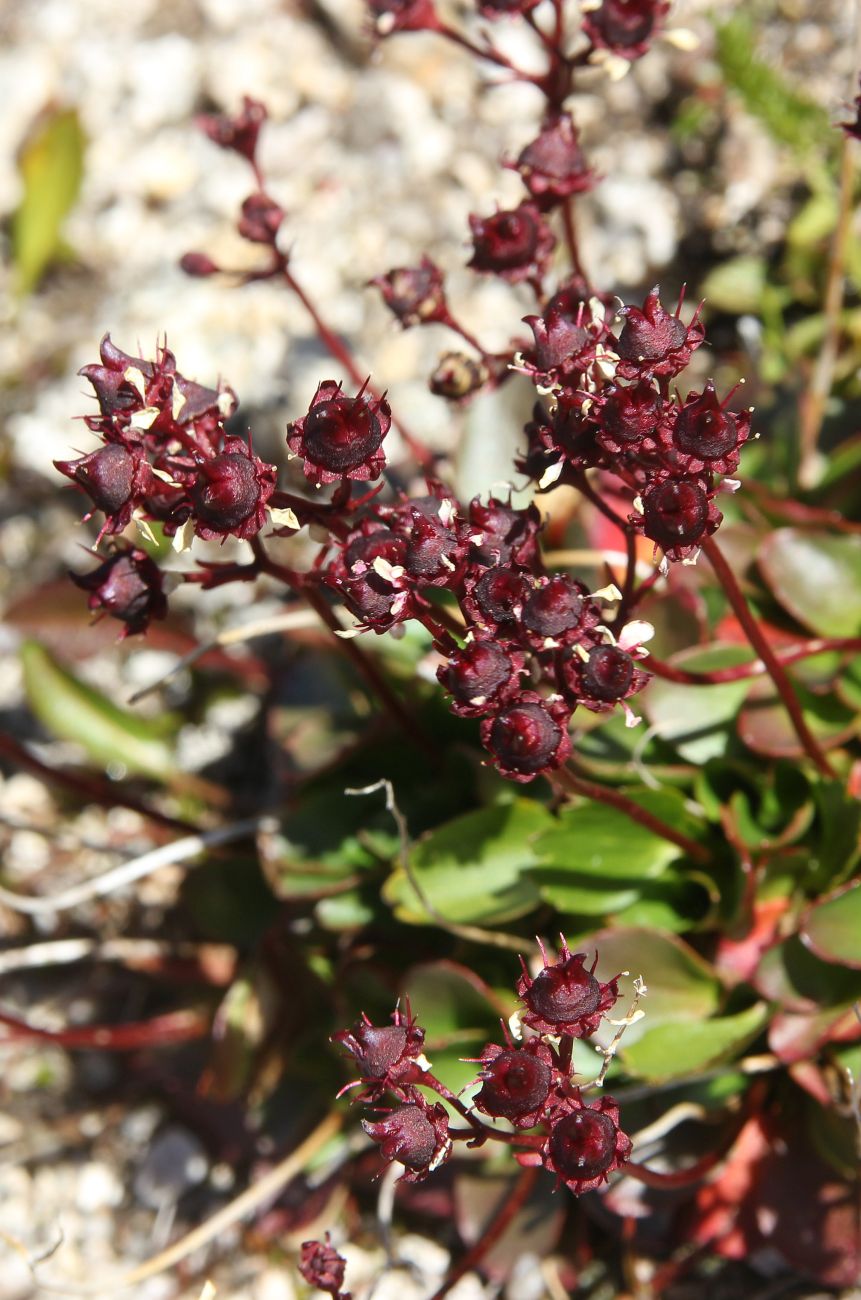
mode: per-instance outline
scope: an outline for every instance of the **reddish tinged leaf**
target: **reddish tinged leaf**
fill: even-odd
[[[804,1060],[812,1056],[826,1044],[842,1042],[853,1042],[861,1039],[861,1025],[855,1012],[855,1003],[847,1006],[826,1008],[808,1013],[800,1013],[787,1011],[779,1012],[773,1019],[769,1028],[769,1047],[785,1064]]]
[[[742,1129],[726,1162],[716,1177],[701,1187],[695,1197],[694,1222],[688,1233],[697,1244],[710,1243],[715,1251],[727,1258],[744,1258],[748,1251],[747,1236],[737,1217],[739,1208],[753,1194],[759,1165],[769,1148],[769,1141],[758,1118],[754,1116]]]

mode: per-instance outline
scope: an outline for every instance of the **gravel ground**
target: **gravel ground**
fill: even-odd
[[[525,306],[503,285],[475,281],[465,272],[467,215],[519,199],[519,180],[495,161],[515,154],[534,130],[536,101],[520,87],[483,92],[470,60],[426,37],[398,39],[372,55],[363,37],[360,0],[319,0],[304,7],[282,0],[6,0],[0,4],[0,219],[9,218],[21,196],[15,155],[38,113],[51,103],[76,107],[88,138],[84,187],[65,229],[73,259],[23,302],[15,298],[8,260],[0,268],[0,400],[9,487],[0,501],[0,610],[77,560],[90,531],[77,527],[78,498],[58,490],[51,460],[91,441],[71,420],[87,408],[76,371],[92,359],[106,330],[123,349],[149,351],[165,336],[185,373],[207,383],[223,375],[238,392],[261,454],[283,459],[283,424],[304,409],[319,379],[333,374],[295,301],[267,284],[236,290],[216,280],[188,281],[176,267],[181,253],[196,247],[237,268],[249,265],[249,251],[232,229],[248,184],[240,161],[217,151],[191,124],[203,107],[235,108],[244,92],[264,100],[272,114],[261,156],[271,189],[287,210],[297,275],[423,438],[443,447],[500,416],[492,401],[456,421],[424,381],[445,341],[435,330],[400,332],[364,282],[427,251],[450,273],[451,299],[489,347],[505,345]],[[236,1189],[230,1163],[212,1160],[194,1132],[156,1103],[114,1103],[123,1065],[96,1053],[75,1062],[58,1048],[0,1044],[0,1300],[42,1296],[23,1257],[58,1247],[45,1272],[79,1284],[97,1279],[112,1300],[111,1278],[229,1200]],[[595,76],[574,107],[596,167],[610,179],[582,204],[584,253],[602,285],[624,294],[647,286],[671,268],[690,209],[730,251],[742,229],[766,239],[785,218],[788,165],[767,136],[739,111],[731,111],[713,182],[697,192],[695,157],[673,190],[667,185],[668,145],[649,125],[644,105],[663,98],[668,86],[710,76],[708,63],[663,44],[621,83]],[[146,822],[131,810],[67,812],[32,775],[0,777],[0,834],[5,846],[5,882],[12,888],[60,887],[152,846]],[[785,2],[763,35],[766,50],[837,117],[851,71],[850,5]],[[219,1300],[293,1300],[298,1284],[293,1266],[254,1253],[235,1229],[212,1251],[191,1258],[184,1280],[169,1273],[124,1293],[136,1300],[198,1300],[202,1276],[210,1276]],[[3,1006],[75,1022],[90,1020],[102,994],[79,966],[38,973],[11,971],[0,962]],[[164,668],[164,655],[143,649],[116,655],[110,635],[95,638],[80,669],[121,698]],[[398,1248],[413,1269],[388,1272],[374,1292],[375,1300],[416,1300],[432,1291],[447,1267],[447,1252],[424,1238],[409,1235]],[[188,768],[198,769],[225,751],[248,716],[235,708],[190,729],[184,739]],[[0,625],[0,691],[8,720],[24,716],[15,627]],[[136,894],[153,936],[176,896],[180,873],[167,869]],[[133,903],[119,896],[109,907],[78,908],[78,925],[103,940],[122,936]],[[230,587],[229,599],[210,601],[194,626],[198,634],[269,608]],[[380,1271],[382,1252],[348,1243],[349,1277],[357,1295]],[[528,1260],[507,1289],[508,1300],[538,1300],[554,1288]],[[679,0],[673,23],[692,28],[708,45],[707,0]],[[8,953],[28,934],[22,917],[0,906],[0,938]],[[487,460],[465,456],[458,463],[462,489],[482,486]],[[451,1293],[455,1300],[476,1300],[490,1290],[470,1275]],[[63,933],[56,914],[38,918],[40,941]],[[525,60],[532,54],[514,25],[505,46]],[[38,750],[49,763],[69,756],[58,742]]]

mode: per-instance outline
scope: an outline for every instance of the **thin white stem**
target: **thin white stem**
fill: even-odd
[[[165,866],[186,862],[214,847],[241,839],[255,832],[265,819],[255,818],[180,839],[134,858],[95,877],[51,895],[35,897],[16,893],[0,886],[0,903],[16,912],[35,916],[70,910],[82,903],[117,891]]]
[[[144,968],[157,961],[198,961],[202,966],[227,970],[235,964],[237,951],[228,944],[169,943],[145,938],[120,938],[103,941],[89,938],[72,938],[32,944],[0,953],[0,977],[17,971],[71,964],[91,958],[102,962],[116,962],[132,968]]]

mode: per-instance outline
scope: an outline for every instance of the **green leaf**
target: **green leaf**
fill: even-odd
[[[46,729],[55,736],[80,744],[94,761],[103,766],[117,766],[161,781],[170,780],[177,772],[172,744],[164,736],[164,721],[149,721],[119,707],[94,688],[70,673],[42,646],[34,641],[25,641],[21,648],[25,692],[34,714]]]
[[[76,110],[56,110],[41,119],[31,137],[23,146],[18,164],[23,183],[23,198],[12,219],[12,254],[16,269],[18,291],[25,295],[35,288],[47,268],[62,253],[62,223],[78,196],[82,179],[85,139]]]
[[[702,294],[710,308],[730,314],[759,313],[766,280],[767,267],[764,258],[752,255],[742,255],[732,258],[716,267],[709,273],[702,285]]]
[[[564,876],[570,872],[594,879],[604,887],[658,877],[669,863],[682,854],[678,847],[604,804],[589,800],[576,807],[563,810],[556,825],[535,840],[534,846],[538,862],[532,876],[541,884],[542,896],[555,903],[552,893],[555,885],[564,887]],[[700,826],[687,811],[683,797],[674,790],[657,791],[638,789],[625,791],[627,796],[685,834],[696,835]]]
[[[819,831],[815,857],[810,859],[810,884],[821,890],[826,889],[842,882],[855,866],[861,849],[861,802],[847,791],[840,781],[820,781],[814,788],[814,797],[818,815]]]
[[[736,714],[751,688],[750,679],[703,686],[683,684],[654,677],[642,695],[642,706],[650,722],[663,740],[669,743],[688,761],[700,764],[724,754],[727,742],[727,727]],[[739,665],[756,657],[749,648],[733,644],[715,643],[707,647],[695,647],[672,656],[669,662],[676,667],[695,672],[704,672]]]
[[[429,833],[414,846],[410,866],[431,905],[447,919],[458,923],[495,924],[527,914],[540,901],[537,889],[527,873],[537,860],[532,840],[553,822],[550,813],[537,802],[520,797],[506,804],[463,815]],[[424,909],[406,873],[399,865],[384,886],[383,894],[399,919],[414,924],[430,924],[435,920]]]
[[[826,150],[834,148],[836,135],[825,110],[811,100],[795,91],[775,69],[755,54],[755,26],[747,15],[741,12],[716,27],[716,51],[719,64],[727,85],[739,94],[748,112],[762,123],[775,140],[803,154],[816,147]]]
[[[626,1036],[622,1041],[621,1054],[628,1070],[650,1081],[659,1081],[695,1073],[733,1059],[764,1027],[768,1019],[768,1007],[760,1003],[734,1015],[699,1021],[669,1021],[647,1029],[636,1042],[630,1044]],[[648,1026],[648,998],[646,1004]]]
[[[585,945],[587,951],[598,950],[598,976],[605,981],[621,972],[630,972],[620,979],[620,1008],[629,1004],[634,992],[633,979],[641,976],[649,990],[642,1003],[645,1018],[625,1031],[625,1042],[629,1045],[642,1036],[646,1029],[667,1021],[688,1023],[706,1018],[717,1009],[720,995],[719,981],[711,967],[690,947],[676,936],[636,927],[604,930],[592,935]]]
[[[841,637],[857,636],[861,630],[861,539],[858,535],[808,531],[794,528],[780,528],[771,533],[762,543],[759,559],[759,566],[767,583],[777,600],[803,626],[824,636]]]
[[[774,694],[772,682],[760,678],[753,686],[738,718],[738,733],[744,744],[757,753],[776,758],[799,758],[804,751],[788,713],[779,697]],[[810,730],[824,749],[833,748],[855,735],[861,727],[861,717],[857,710],[847,707],[834,695],[817,695],[796,684],[795,690],[805,720]]]
[[[830,897],[813,905],[802,927],[802,937],[818,956],[829,962],[838,962],[855,969],[861,969],[861,881],[855,881]]]
[[[500,1002],[488,985],[469,968],[446,959],[419,964],[408,972],[402,988],[403,995],[410,1001],[426,1031],[428,1048],[434,1050],[466,1037],[481,1038],[498,1030],[500,1017],[509,1018],[516,1006],[513,994],[510,1006]]]

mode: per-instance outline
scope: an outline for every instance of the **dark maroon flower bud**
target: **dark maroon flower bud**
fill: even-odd
[[[207,254],[196,251],[189,251],[182,256],[179,264],[184,273],[193,278],[206,278],[218,273],[221,269]]]
[[[303,1279],[311,1286],[332,1296],[334,1300],[350,1300],[350,1294],[341,1291],[344,1281],[346,1265],[346,1260],[332,1247],[327,1232],[325,1242],[315,1241],[302,1242],[298,1268]]]
[[[479,1077],[483,1080],[483,1086],[474,1098],[475,1107],[487,1116],[508,1119],[516,1128],[532,1128],[542,1119],[553,1080],[552,1055],[549,1047],[534,1038],[518,1049],[506,1050],[494,1044],[488,1046],[480,1058],[484,1067]]]
[[[95,392],[103,416],[109,419],[119,412],[142,408],[145,403],[139,391],[126,377],[126,372],[130,370],[139,372],[145,380],[153,379],[154,367],[151,363],[124,353],[113,344],[107,333],[100,343],[101,365],[92,364],[82,367],[78,373],[90,382]]]
[[[645,535],[661,547],[670,558],[684,558],[709,535],[715,531],[722,517],[710,501],[705,489],[697,481],[668,479],[651,485],[644,493],[642,499],[643,514],[642,524]]]
[[[619,1129],[619,1107],[612,1097],[603,1096],[590,1106],[585,1105],[579,1093],[575,1093],[567,1099],[563,1110],[558,1111],[542,1153],[544,1167],[557,1175],[558,1183],[565,1183],[575,1195],[593,1190],[605,1182],[610,1172],[620,1167],[628,1160],[632,1147],[631,1140]]]
[[[536,8],[541,0],[478,0],[478,11],[481,17],[492,20],[502,17],[524,16]]]
[[[449,352],[442,354],[429,382],[431,392],[450,401],[462,401],[471,396],[485,385],[490,377],[487,366],[480,360],[459,352]]]
[[[526,359],[533,362],[536,371],[542,375],[561,367],[565,362],[583,358],[580,369],[585,369],[591,359],[584,356],[584,351],[596,342],[583,321],[585,310],[581,304],[579,318],[573,320],[561,312],[549,308],[543,317],[534,315],[526,316],[523,321],[531,328],[534,339],[534,348]]]
[[[445,295],[443,273],[429,257],[423,256],[420,265],[414,268],[395,268],[383,275],[376,277],[370,282],[380,289],[385,303],[404,328],[446,319],[448,313]]]
[[[53,461],[56,468],[83,488],[89,496],[95,509],[100,510],[107,516],[102,533],[120,533],[130,521],[133,504],[132,496],[140,457],[136,457],[119,443],[110,443],[74,461]]]
[[[468,539],[470,544],[469,559],[472,564],[495,566],[512,563],[527,568],[533,568],[538,562],[538,536],[542,527],[541,516],[534,504],[519,510],[493,497],[489,497],[486,505],[477,497],[470,503],[468,513]]]
[[[568,196],[590,190],[595,184],[595,175],[587,166],[580,147],[578,133],[569,113],[552,117],[544,124],[538,137],[523,149],[514,165],[519,172],[531,196],[542,211],[546,211]]]
[[[343,550],[328,567],[323,579],[337,590],[347,606],[365,627],[381,634],[413,615],[413,598],[411,592],[402,586],[406,541],[382,524],[366,521],[349,539]]]
[[[621,309],[626,318],[615,349],[622,361],[618,372],[625,378],[633,379],[642,375],[677,375],[689,362],[692,354],[703,342],[704,332],[697,315],[689,326],[685,326],[677,314],[671,315],[666,312],[659,299],[659,289],[657,285],[648,295],[641,310],[634,306]]]
[[[448,1117],[445,1109],[440,1103],[428,1104],[419,1093],[412,1090],[411,1102],[394,1110],[384,1119],[376,1122],[362,1121],[363,1130],[379,1145],[381,1154],[386,1161],[398,1161],[407,1168],[399,1181],[419,1182],[448,1158],[451,1147],[448,1132]]]
[[[386,36],[403,31],[434,31],[440,29],[440,22],[433,0],[368,0],[370,12],[378,35]]]
[[[229,534],[247,539],[256,535],[264,525],[266,517],[266,505],[274,490],[276,473],[275,466],[266,464],[252,453],[247,444],[240,438],[228,438],[225,442],[224,451],[214,457],[199,464],[196,478],[190,494],[194,512],[197,535],[207,539],[222,538]]]
[[[630,449],[631,444],[640,442],[647,437],[654,438],[661,415],[662,405],[660,396],[648,381],[640,381],[630,387],[617,387],[607,391],[596,415],[600,428],[597,438],[601,446],[615,454]]]
[[[125,623],[120,638],[145,631],[151,620],[163,618],[168,610],[162,587],[162,575],[156,565],[143,550],[130,547],[116,553],[88,574],[71,574],[72,581],[83,590],[89,592],[88,607],[91,611],[107,614]]]
[[[465,605],[470,616],[479,624],[494,630],[499,627],[510,627],[519,621],[528,591],[526,574],[513,568],[498,566],[487,569],[471,586]]]
[[[603,0],[598,7],[587,12],[583,21],[583,30],[595,48],[603,49],[629,60],[637,59],[643,55],[662,24],[670,8],[668,0]]]
[[[505,647],[496,641],[475,639],[470,641],[461,649],[455,652],[437,672],[438,679],[453,697],[452,710],[460,716],[480,716],[493,709],[517,691],[524,664],[523,655],[514,650]]]
[[[523,605],[522,620],[523,627],[534,636],[540,649],[547,641],[564,643],[570,641],[572,632],[578,636],[599,621],[599,611],[594,602],[588,600],[588,592],[584,585],[563,575],[539,579],[537,586],[530,592]]]
[[[594,975],[597,956],[590,970],[585,970],[585,955],[581,953],[572,954],[562,938],[561,956],[550,964],[543,949],[544,967],[533,980],[521,958],[523,973],[517,984],[517,994],[527,1007],[522,1021],[539,1034],[568,1035],[581,1038],[594,1033],[604,1015],[618,999],[618,976],[607,983],[601,983]]]
[[[221,148],[236,152],[254,164],[260,129],[267,117],[267,110],[263,104],[245,95],[241,111],[233,116],[222,114],[210,114],[200,115],[197,119],[197,124],[210,139]]]
[[[416,1061],[421,1055],[426,1032],[414,1022],[408,1007],[405,1015],[398,1007],[392,1014],[392,1024],[385,1026],[374,1026],[365,1014],[349,1031],[340,1031],[332,1036],[332,1041],[341,1044],[356,1062],[360,1077],[342,1089],[342,1093],[356,1086],[363,1087],[362,1100],[377,1100],[387,1088],[401,1096],[404,1083],[419,1082],[424,1070]]]
[[[546,701],[534,692],[524,692],[519,699],[505,707],[494,717],[485,719],[480,726],[482,744],[492,755],[497,768],[504,777],[520,782],[527,782],[562,765],[570,754],[571,744],[567,729],[569,710],[559,701]]]
[[[287,444],[290,450],[304,458],[303,468],[307,477],[321,483],[335,482],[340,479],[366,480],[378,477],[385,464],[385,457],[379,450],[392,422],[390,408],[384,397],[376,398],[368,394],[365,386],[352,399],[342,392],[341,385],[331,381],[324,381],[318,386],[307,415],[288,426]]]
[[[565,684],[577,702],[594,712],[608,712],[617,704],[621,704],[629,726],[637,725],[639,719],[624,702],[642,689],[649,681],[649,675],[638,667],[633,656],[623,646],[608,643],[594,646],[585,657],[577,651],[565,664],[563,670]]]
[[[434,501],[432,511],[412,507],[412,518],[404,564],[407,574],[420,585],[450,586],[462,568],[465,550],[454,531],[442,523],[437,513],[441,503]]]
[[[543,275],[556,241],[552,232],[535,204],[524,201],[516,209],[502,210],[485,219],[472,213],[469,218],[473,241],[473,255],[468,265],[477,271],[498,275],[512,283],[529,279],[539,280]]]
[[[240,235],[252,242],[268,245],[274,245],[278,231],[284,219],[284,211],[273,199],[263,192],[256,192],[247,197],[242,205],[242,213],[237,226]]]
[[[710,380],[702,394],[690,394],[677,416],[672,432],[672,442],[686,473],[712,472],[726,474],[733,472],[738,466],[740,445],[750,436],[750,412],[744,412],[737,415],[727,411],[717,397],[713,384]]]

